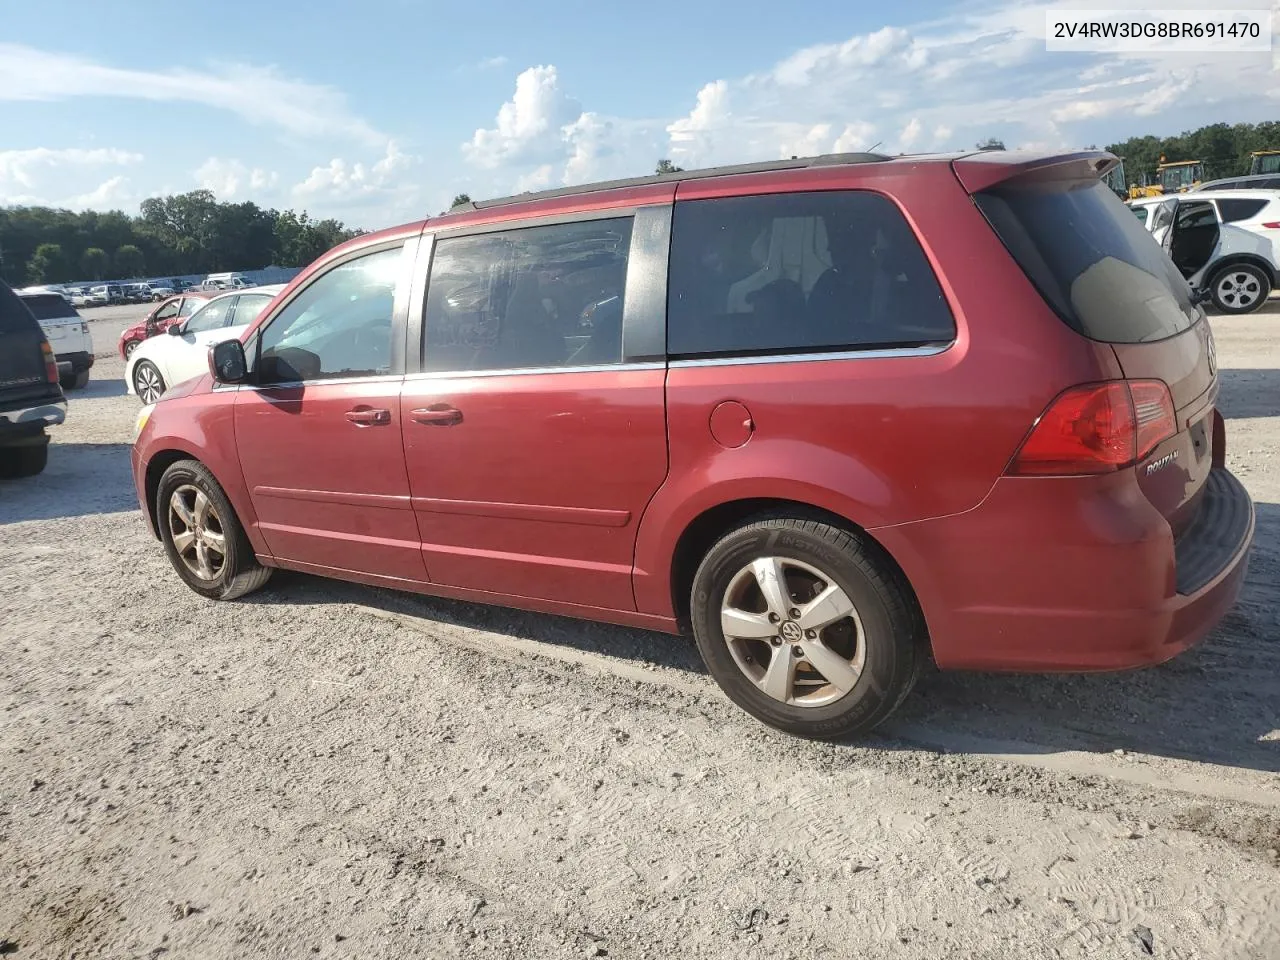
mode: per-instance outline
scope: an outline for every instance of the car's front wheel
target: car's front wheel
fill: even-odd
[[[1271,281],[1266,272],[1255,264],[1241,263],[1229,266],[1215,273],[1209,285],[1212,302],[1219,311],[1230,314],[1247,314],[1259,309],[1266,301],[1271,291]]]
[[[694,578],[690,610],[696,642],[710,672],[731,700],[768,725],[791,733],[816,738],[834,738],[870,730],[892,712],[912,689],[926,655],[925,631],[917,605],[898,572],[876,546],[823,522],[778,516],[752,522],[726,535],[707,552]]]
[[[126,361],[132,358],[133,353],[135,352],[139,345],[140,341],[134,340],[129,340],[124,347],[124,356]]]
[[[192,590],[209,599],[232,600],[260,588],[270,577],[272,568],[261,566],[228,498],[209,470],[197,460],[183,460],[173,464],[164,472],[158,487],[156,502],[157,523],[168,557],[177,573]]]
[[[143,360],[136,365],[133,374],[133,378],[135,391],[144,404],[152,404],[158,401],[164,392],[166,386],[159,370],[154,364],[147,360]]]

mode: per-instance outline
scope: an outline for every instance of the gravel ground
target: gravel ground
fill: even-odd
[[[1258,539],[1243,601],[1208,642],[1163,668],[1086,678],[927,675],[896,719],[875,738],[847,744],[810,744],[768,731],[731,706],[706,677],[691,643],[654,634],[405,595],[285,573],[241,603],[207,604],[181,586],[136,510],[126,446],[138,402],[124,393],[114,339],[133,312],[90,311],[100,358],[89,390],[74,394],[43,477],[0,485],[0,953],[29,958],[456,957],[1063,957],[1280,958],[1280,469],[1280,302],[1249,318],[1215,318],[1231,464],[1258,501]]]

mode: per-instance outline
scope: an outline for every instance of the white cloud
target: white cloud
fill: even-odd
[[[507,57],[502,55],[495,56],[484,58],[476,63],[476,68],[482,70],[498,69],[504,66],[509,62]]]
[[[395,141],[387,141],[382,158],[370,163],[360,160],[352,161],[339,157],[333,158],[326,165],[314,167],[305,179],[293,186],[291,193],[296,202],[322,207],[328,214],[342,217],[363,226],[379,226],[412,221],[426,214],[420,207],[422,192],[413,172],[421,159],[404,153]]]
[[[275,187],[279,179],[278,173],[260,168],[250,168],[240,160],[210,157],[193,174],[200,187],[211,191],[222,201],[233,201],[252,199],[261,201],[261,194]]]
[[[166,102],[191,102],[235,113],[250,122],[296,135],[378,143],[386,139],[361,118],[353,114],[341,93],[330,87],[285,77],[276,68],[236,64],[217,65],[198,70],[185,67],[151,70],[108,66],[80,56],[15,44],[0,43],[0,101],[53,101],[81,97],[106,96]]]
[[[898,137],[898,142],[901,147],[901,152],[907,152],[918,142],[923,126],[917,117],[912,117],[900,133]]]
[[[129,181],[122,175],[111,176],[105,181],[101,180],[103,168],[133,166],[145,160],[141,154],[113,148],[69,148],[57,149],[41,147],[28,149],[0,151],[0,204],[50,205],[80,209],[88,208],[101,209],[117,207],[134,197],[127,188]]]
[[[472,138],[463,148],[466,157],[481,167],[491,169],[514,163],[538,164],[563,151],[562,128],[575,122],[582,114],[581,106],[560,89],[557,71],[554,66],[541,65],[526,69],[517,78],[514,96],[500,107],[494,127],[477,129]]]

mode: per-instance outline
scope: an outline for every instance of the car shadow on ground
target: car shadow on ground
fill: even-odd
[[[126,394],[126,387],[123,379],[91,379],[89,383],[84,389],[72,389],[64,391],[70,404],[81,399],[92,399],[122,396]]]
[[[1001,753],[1045,754],[1068,750],[1097,752],[1126,751],[1280,773],[1280,710],[1280,616],[1270,602],[1280,564],[1280,505],[1258,504],[1258,529],[1253,558],[1241,601],[1206,642],[1164,665],[1127,672],[1085,675],[1017,675],[928,672],[883,732],[855,743],[914,749],[922,745],[948,749],[992,749],[978,744],[996,744]],[[558,617],[376,589],[281,571],[266,590],[243,601],[263,603],[354,603],[422,619],[425,629],[434,621],[702,675],[707,673],[691,639]]]
[[[29,521],[124,512],[138,509],[131,473],[130,446],[126,444],[54,443],[49,446],[48,465],[40,475],[19,479],[0,479],[0,525]]]
[[[1219,374],[1220,393],[1216,405],[1225,419],[1280,416],[1280,369],[1220,369]]]

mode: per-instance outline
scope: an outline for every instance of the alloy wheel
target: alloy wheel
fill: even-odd
[[[738,667],[759,690],[773,699],[795,707],[817,707],[833,703],[854,688],[865,666],[866,641],[861,619],[850,597],[829,575],[806,563],[783,557],[759,557],[737,572],[726,589],[721,608],[721,631]]]
[[[127,360],[132,357],[138,346],[138,341],[131,341],[125,344],[125,359]]]
[[[1220,302],[1232,309],[1244,310],[1257,302],[1262,292],[1261,285],[1257,277],[1252,273],[1243,271],[1230,271],[1219,278],[1216,291]]]
[[[158,401],[163,392],[163,384],[158,370],[149,363],[144,362],[134,371],[135,390],[144,404],[151,404]]]
[[[175,489],[170,497],[167,510],[169,530],[176,553],[189,572],[202,580],[213,581],[220,574],[226,562],[226,536],[219,516],[206,493],[194,485],[184,484]]]

